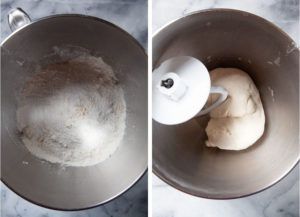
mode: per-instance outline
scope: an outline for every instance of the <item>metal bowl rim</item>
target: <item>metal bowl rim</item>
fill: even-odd
[[[188,18],[186,17],[197,16],[198,14],[207,13],[215,13],[222,12],[231,13],[235,13],[240,15],[252,17],[255,19],[257,19],[263,22],[271,27],[271,26],[274,28],[290,40],[296,44],[294,40],[286,33],[283,30],[273,23],[264,18],[249,12],[241,10],[226,8],[210,8],[212,9],[207,9],[199,10],[188,13],[183,16],[173,20],[164,25],[156,30],[152,36],[152,39],[154,39],[157,35],[163,31],[168,27],[175,24],[183,19]],[[297,49],[299,50],[298,46]]]

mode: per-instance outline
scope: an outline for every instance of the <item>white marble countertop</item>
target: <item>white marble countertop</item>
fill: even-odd
[[[153,188],[152,195],[153,217],[249,217],[299,217],[299,164],[290,174],[281,181],[272,187],[260,193],[245,198],[230,200],[212,200],[194,197],[183,193],[169,186],[154,175],[152,181]],[[159,28],[171,21],[191,12],[203,9],[214,8],[230,8],[242,10],[261,16],[274,23],[291,36],[299,46],[299,0],[174,0],[170,1],[162,0],[153,0],[152,12],[153,10],[152,27],[153,33]]]
[[[147,26],[147,0],[142,0],[138,1],[132,0],[1,0],[1,41],[11,33],[7,23],[7,14],[9,10],[16,7],[20,7],[30,15],[33,20],[46,16],[63,13],[77,13],[95,16],[109,21],[119,26],[127,31],[131,34],[142,44],[145,49],[147,48],[148,33]],[[140,217],[147,216],[147,175],[145,175],[136,185],[124,194],[106,205],[87,210],[74,212],[63,212],[46,209],[33,204],[21,198],[14,193],[1,182],[1,217],[100,217]]]

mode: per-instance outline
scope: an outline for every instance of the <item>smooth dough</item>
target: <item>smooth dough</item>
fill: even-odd
[[[211,71],[210,73],[212,84],[222,86],[228,91],[228,97],[225,102],[215,109],[210,114],[210,119],[206,128],[208,139],[205,144],[209,147],[217,147],[221,149],[232,150],[242,150],[247,148],[252,145],[263,135],[265,123],[265,118],[264,111],[258,90],[252,80],[247,73],[239,69],[233,68],[218,68]],[[208,104],[212,103],[218,98],[218,94],[213,94],[209,97]]]

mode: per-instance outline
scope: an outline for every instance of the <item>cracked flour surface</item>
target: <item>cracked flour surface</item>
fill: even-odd
[[[103,161],[108,158],[114,153],[123,137],[125,126],[126,109],[123,92],[111,67],[104,62],[101,58],[90,56],[83,56],[65,62],[49,65],[39,70],[33,74],[25,84],[21,93],[20,100],[17,112],[17,122],[19,131],[22,133],[24,143],[31,153],[40,158],[55,163],[59,163],[69,166],[88,166],[96,164]]]

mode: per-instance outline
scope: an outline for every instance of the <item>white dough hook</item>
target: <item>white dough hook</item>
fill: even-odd
[[[152,110],[153,114],[153,119],[162,124],[171,125],[183,123],[195,117],[206,114],[218,106],[226,100],[228,94],[225,88],[218,86],[211,86],[211,83],[208,71],[202,62],[195,58],[187,56],[180,56],[171,58],[165,61],[157,68],[153,71],[152,78],[152,92],[153,90],[152,98],[153,106]],[[210,93],[217,93],[221,95],[216,102],[202,110]]]

